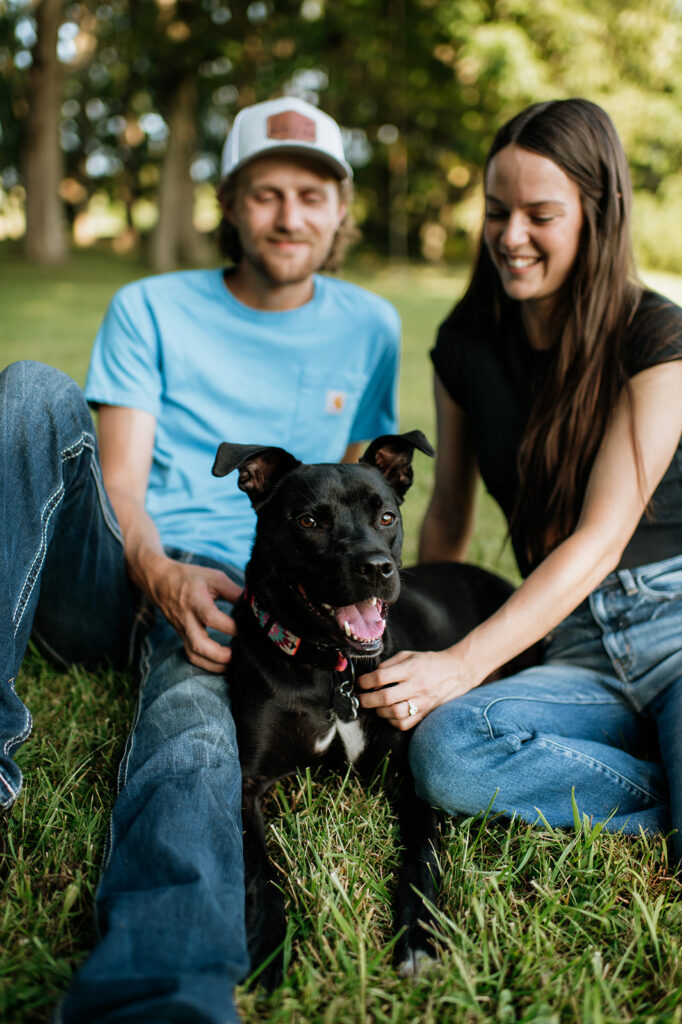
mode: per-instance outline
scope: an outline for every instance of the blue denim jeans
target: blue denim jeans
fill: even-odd
[[[3,587],[0,645],[0,806],[9,808],[19,792],[22,777],[11,755],[32,729],[30,715],[15,690],[15,681],[30,634],[58,660],[95,665],[106,661],[125,666],[133,645],[140,652],[140,703],[119,772],[119,791],[110,825],[103,872],[97,895],[98,945],[75,976],[55,1015],[64,1024],[177,1021],[187,1024],[223,1024],[237,1019],[232,992],[248,968],[245,933],[241,816],[241,784],[235,733],[224,677],[203,672],[188,663],[179,637],[157,611],[144,626],[135,611],[140,602],[126,575],[119,529],[102,485],[92,420],[80,390],[67,376],[38,363],[18,363],[0,373],[0,506],[4,511],[0,552]],[[193,556],[174,551],[172,555],[189,561]]]
[[[662,562],[612,574],[547,638],[544,664],[503,680],[482,686],[434,710],[416,729],[410,747],[410,760],[421,797],[455,815],[476,815],[492,804],[492,810],[535,823],[539,810],[552,826],[573,827],[572,788],[579,810],[597,821],[611,817],[606,828],[636,834],[641,830],[666,833],[675,828],[673,847],[677,861],[682,860],[682,555]]]

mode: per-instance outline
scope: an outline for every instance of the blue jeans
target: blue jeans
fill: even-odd
[[[579,810],[598,821],[611,817],[606,828],[636,834],[642,830],[667,833],[674,827],[673,848],[677,860],[682,861],[682,555],[662,562],[612,574],[547,638],[544,664],[480,688],[435,709],[416,729],[410,747],[410,760],[421,797],[455,815],[476,815],[492,804],[492,810],[535,823],[540,810],[551,826],[573,827],[572,788]]]
[[[241,782],[234,729],[224,677],[203,672],[187,662],[180,639],[158,611],[145,624],[136,610],[140,603],[126,575],[120,533],[101,481],[95,436],[89,411],[80,390],[68,377],[39,363],[17,363],[0,373],[0,506],[5,510],[0,547],[3,611],[0,640],[0,806],[9,808],[19,792],[22,777],[11,755],[32,729],[30,715],[15,691],[15,681],[30,634],[48,652],[63,662],[127,664],[133,645],[140,653],[141,688],[138,711],[119,772],[119,791],[111,821],[96,908],[100,938],[95,950],[77,973],[55,1016],[66,1024],[177,1021],[186,1024],[224,1024],[237,1019],[231,993],[248,968],[245,933],[241,816]],[[193,556],[171,551],[172,556],[189,560]]]

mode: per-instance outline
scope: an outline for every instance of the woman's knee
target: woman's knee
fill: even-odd
[[[480,710],[468,703],[464,697],[434,709],[416,729],[411,739],[409,750],[410,764],[418,794],[426,803],[441,807],[453,814],[474,814],[485,808],[490,797],[484,794],[482,784],[489,773],[485,770],[486,750],[489,740]]]

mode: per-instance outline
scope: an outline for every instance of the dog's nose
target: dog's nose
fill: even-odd
[[[369,578],[376,579],[389,579],[395,571],[394,563],[382,553],[377,553],[364,556],[358,567],[361,574]]]

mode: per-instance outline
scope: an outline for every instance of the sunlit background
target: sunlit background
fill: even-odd
[[[638,257],[650,269],[682,271],[682,11],[680,0],[424,0],[254,0],[249,4],[220,0],[0,1],[0,240],[15,241],[34,262],[61,262],[74,246],[110,245],[117,252],[135,251],[156,270],[217,259],[212,236],[218,217],[214,195],[221,147],[236,112],[244,105],[285,92],[318,103],[340,121],[357,185],[356,216],[363,229],[365,257],[420,260],[434,263],[467,258],[481,218],[480,167],[493,131],[502,121],[533,100],[582,94],[602,104],[613,117],[628,152],[636,194],[636,240]]]

